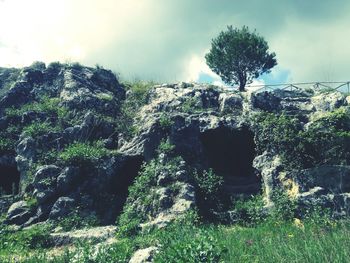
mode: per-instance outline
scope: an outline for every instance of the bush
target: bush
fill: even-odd
[[[135,120],[134,119],[138,111],[141,107],[147,103],[149,91],[155,84],[154,82],[134,81],[135,82],[130,82],[122,83],[127,91],[127,96],[126,100],[122,103],[121,109],[120,116],[118,116],[118,121],[116,129],[116,132],[124,134],[128,139],[135,134],[136,130],[135,126],[133,125]]]
[[[60,218],[57,222],[58,226],[62,227],[63,232],[64,231],[69,231],[83,228],[90,227],[99,226],[100,222],[96,215],[92,214],[84,216],[82,216],[80,212],[77,210],[75,210],[63,218]]]
[[[289,197],[285,191],[281,189],[282,190],[275,190],[272,195],[271,199],[274,204],[272,212],[272,217],[280,221],[289,221],[293,219],[297,216],[297,204],[296,200]]]
[[[15,141],[12,139],[4,137],[3,138],[1,134],[0,133],[1,138],[0,136],[0,152],[9,152],[14,150],[15,146]]]
[[[197,190],[197,194],[198,206],[202,214],[209,219],[213,219],[212,217],[214,211],[218,211],[222,209],[225,202],[224,197],[221,190],[224,182],[223,177],[220,176],[214,173],[212,169],[209,169],[199,173],[196,171],[193,172],[193,179],[195,183]]]
[[[185,98],[187,99],[183,101],[181,105],[181,109],[180,110],[184,112],[189,114],[194,113],[199,113],[203,111],[203,108],[200,101],[199,102],[199,98],[193,97],[188,97],[190,98]]]
[[[255,123],[256,135],[255,139],[257,146],[257,150],[259,154],[266,150],[279,154],[284,165],[288,169],[297,169],[308,168],[324,164],[349,164],[350,156],[350,126],[349,115],[345,109],[338,109],[319,118],[310,125],[307,130],[303,130],[300,121],[296,118],[284,114],[262,113],[255,116],[253,123]]]
[[[166,228],[166,231],[159,231],[156,235],[160,245],[160,252],[155,257],[154,262],[181,262],[185,263],[214,262],[222,262],[221,260],[225,250],[219,246],[218,241],[214,234],[216,227],[207,226],[197,227],[191,222],[187,222],[183,220],[172,224]]]
[[[160,127],[164,130],[168,131],[171,127],[173,124],[174,126],[174,121],[172,120],[170,116],[164,113],[160,115],[159,121]]]
[[[261,195],[251,196],[248,200],[246,199],[238,199],[233,201],[233,217],[235,218],[231,218],[231,220],[245,226],[255,226],[265,221],[267,217],[267,215],[264,210],[264,203],[263,196]]]
[[[53,127],[52,124],[45,122],[41,123],[35,122],[23,128],[23,131],[26,135],[34,138],[37,137],[47,134],[51,132],[55,132],[59,131],[59,128],[57,127]]]
[[[133,183],[128,190],[128,196],[122,212],[117,220],[117,224],[119,228],[118,232],[120,236],[125,236],[136,235],[140,229],[140,224],[145,222],[148,219],[154,216],[158,211],[159,205],[157,195],[155,190],[157,186],[157,181],[159,173],[164,171],[168,173],[170,177],[170,181],[176,182],[176,172],[180,164],[183,160],[179,157],[172,158],[169,158],[166,163],[159,162],[159,159],[153,159],[148,163],[143,165],[139,174],[135,179]],[[176,187],[173,183],[172,187],[172,191],[176,191]]]
[[[19,108],[10,108],[6,109],[6,115],[10,117],[17,116],[21,116],[26,112],[45,113],[54,116],[58,117],[62,117],[67,113],[67,109],[65,107],[59,106],[60,100],[59,98],[50,98],[46,96],[42,96],[39,101],[27,104],[24,105]]]
[[[98,142],[90,143],[76,142],[72,144],[67,147],[59,154],[59,158],[62,162],[66,164],[77,165],[81,165],[92,164],[102,160],[101,159],[109,155],[111,152],[104,148],[102,141],[96,141]]]
[[[162,153],[169,154],[173,153],[174,149],[175,149],[175,145],[171,143],[169,138],[165,139],[163,139],[160,143],[158,147],[158,153]]]

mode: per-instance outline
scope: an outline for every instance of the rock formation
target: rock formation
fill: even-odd
[[[138,227],[162,226],[193,208],[198,208],[202,214],[211,218],[221,215],[226,218],[235,199],[260,194],[264,196],[267,208],[273,206],[273,193],[277,190],[282,190],[303,206],[319,205],[328,207],[338,216],[349,214],[350,205],[349,110],[349,98],[338,92],[327,93],[302,90],[277,90],[240,93],[230,89],[203,84],[187,83],[156,85],[148,90],[144,102],[135,104],[135,91],[123,86],[111,71],[99,68],[90,68],[75,64],[68,65],[36,63],[29,67],[21,69],[0,69],[0,185],[4,194],[0,201],[0,212],[8,209],[6,223],[25,226],[42,221],[59,219],[77,211],[83,217],[96,217],[102,225],[114,223],[122,212],[136,215],[139,219],[136,223]],[[201,188],[201,183],[214,174],[221,180],[217,190],[218,198],[211,196]],[[312,136],[317,133],[337,135],[332,146],[319,145],[323,155],[314,150],[316,140]],[[292,131],[273,141],[269,136],[279,137],[279,134],[269,134],[266,129],[276,132],[281,125],[283,132]],[[282,122],[261,126],[274,116]],[[12,193],[19,200],[12,204],[7,201]],[[308,154],[300,158],[292,152]],[[217,198],[223,205],[216,207]]]

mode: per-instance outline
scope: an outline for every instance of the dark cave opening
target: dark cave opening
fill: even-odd
[[[247,128],[243,128],[239,130],[232,130],[224,127],[206,131],[200,137],[203,147],[205,168],[211,168],[218,175],[222,176],[224,180],[223,188],[225,193],[232,197],[242,195],[250,195],[259,193],[261,188],[261,182],[257,173],[252,164],[256,154],[254,138],[254,134]]]
[[[128,196],[128,189],[130,185],[132,185],[135,179],[138,175],[141,169],[144,159],[142,156],[135,156],[133,157],[129,157],[121,162],[121,166],[117,170],[115,175],[110,183],[108,191],[109,200],[107,200],[108,205],[100,209],[106,210],[108,206],[107,216],[106,213],[103,217],[103,224],[108,224],[115,223],[116,219],[122,211]]]
[[[3,194],[7,195],[12,194],[18,194],[19,189],[20,175],[19,171],[17,170],[16,166],[5,165],[1,165],[3,166],[0,166],[0,193]]]
[[[119,195],[125,196],[124,197],[126,201],[129,186],[131,185],[139,173],[139,172],[144,161],[143,157],[139,156],[134,156],[136,157],[130,157],[126,160],[124,161],[122,165],[118,171],[118,176],[116,176],[115,181],[113,184],[113,192]]]

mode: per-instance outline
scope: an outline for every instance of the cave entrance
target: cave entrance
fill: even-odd
[[[232,130],[225,127],[215,129],[206,131],[200,137],[203,146],[204,156],[204,160],[206,168],[211,168],[218,175],[223,176],[224,180],[223,188],[225,193],[232,197],[256,194],[260,192],[261,188],[261,182],[260,177],[252,165],[256,154],[254,138],[254,134],[249,129],[245,128],[238,130]]]
[[[0,195],[9,195],[13,194],[14,195],[18,194],[19,189],[20,175],[19,171],[18,171],[16,166],[6,165],[0,165]]]
[[[131,157],[127,157],[125,160],[120,160],[120,166],[116,171],[114,176],[108,188],[107,192],[110,197],[109,204],[106,204],[106,207],[102,208],[106,213],[105,208],[108,207],[107,212],[103,217],[103,224],[108,224],[115,223],[116,219],[121,213],[125,203],[128,196],[128,189],[130,185],[132,185],[135,179],[138,175],[141,169],[144,159],[142,156],[135,156]]]

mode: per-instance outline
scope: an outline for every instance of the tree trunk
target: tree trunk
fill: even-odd
[[[239,91],[244,92],[245,91],[246,79],[242,78],[243,79],[240,79],[239,87]]]

